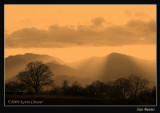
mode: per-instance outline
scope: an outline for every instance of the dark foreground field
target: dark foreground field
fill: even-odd
[[[88,97],[71,96],[62,96],[46,95],[37,95],[39,96],[31,95],[6,95],[5,98],[5,105],[152,105],[149,103],[145,102],[140,102],[136,100],[122,99],[110,99],[104,98]]]

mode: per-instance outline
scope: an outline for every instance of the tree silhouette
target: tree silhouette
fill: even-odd
[[[82,89],[81,85],[77,82],[79,81],[75,81],[72,85],[70,89],[70,93],[75,96],[81,95]]]
[[[17,89],[18,83],[14,81],[11,81],[5,84],[5,89],[6,91],[10,91],[14,93],[15,91],[16,93]]]
[[[94,95],[95,94],[97,96],[101,96],[105,95],[106,91],[106,87],[105,83],[97,80],[98,81],[93,82],[92,84],[95,89]]]
[[[16,82],[17,81],[11,81],[5,84],[5,88],[6,92],[14,94],[19,93],[25,92],[26,90],[26,88],[24,84]]]
[[[120,92],[122,98],[125,98],[127,95],[130,89],[129,80],[125,78],[121,78],[117,79],[114,83],[114,86],[118,88]]]
[[[35,94],[38,94],[40,89],[44,86],[47,86],[52,84],[53,82],[53,80],[51,78],[53,75],[48,66],[39,61],[34,61],[36,62],[32,62],[28,63],[25,69],[25,71],[20,72],[17,76],[20,82],[24,84],[28,87],[30,87],[34,89]]]
[[[69,84],[68,86],[69,82],[66,80],[64,80],[62,86],[62,88],[61,88],[64,95],[68,95],[69,91]]]
[[[92,97],[96,95],[95,91],[95,87],[91,84],[89,85],[87,85],[85,89],[85,94],[88,96]]]
[[[147,81],[149,80],[143,79],[135,75],[130,75],[128,78],[131,91],[131,94],[133,94],[135,98],[136,98],[138,94],[144,90],[145,90],[146,87],[149,82]]]

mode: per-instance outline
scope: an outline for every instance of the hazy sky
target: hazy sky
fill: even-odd
[[[130,55],[140,58],[147,59],[156,59],[156,5],[5,5],[5,58],[9,55],[22,54],[27,52],[31,53],[46,54],[60,58],[67,62],[71,62],[79,60],[93,56],[104,56],[112,52],[119,52]]]

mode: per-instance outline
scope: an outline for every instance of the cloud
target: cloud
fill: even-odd
[[[108,23],[102,18],[91,19],[92,25],[88,26],[82,25],[79,25],[76,29],[72,27],[68,26],[63,26],[61,27],[57,25],[53,25],[48,28],[48,30],[44,30],[35,28],[26,28],[19,30],[16,31],[10,34],[5,34],[5,47],[8,48],[52,48],[61,47],[82,46],[118,46],[127,45],[148,44],[156,44],[156,22],[152,20],[148,22],[146,22],[138,20],[133,20],[129,22],[125,25],[118,26],[114,25],[107,27],[105,27],[102,25]]]
[[[124,12],[127,16],[132,17],[142,17],[149,18],[149,15],[147,13],[141,12],[134,12],[129,10],[125,10]]]
[[[99,27],[103,25],[105,23],[107,23],[104,18],[100,17],[96,17],[98,18],[95,18],[91,20],[93,28],[95,25],[95,27]]]

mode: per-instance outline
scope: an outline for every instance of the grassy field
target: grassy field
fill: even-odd
[[[72,96],[65,96],[49,95],[36,95],[38,96],[32,95],[6,95],[5,98],[5,104],[8,105],[31,105],[29,104],[36,105],[135,105],[140,104],[136,101],[125,99],[112,99],[102,98],[88,97]]]

